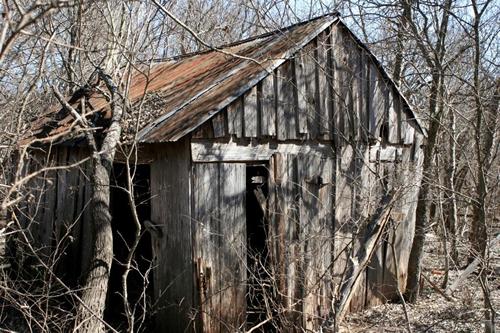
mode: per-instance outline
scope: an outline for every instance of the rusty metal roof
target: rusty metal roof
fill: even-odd
[[[207,51],[175,58],[153,65],[148,73],[138,72],[132,77],[129,98],[132,105],[137,104],[141,101],[144,108],[133,108],[132,113],[127,115],[128,119],[125,126],[140,130],[135,138],[130,138],[141,142],[162,142],[175,141],[190,133],[256,84],[334,22],[342,22],[337,14],[331,14],[226,46],[216,50]],[[71,115],[65,113],[57,107],[40,118],[32,127],[34,137],[49,136],[64,132],[74,121]],[[88,101],[94,111],[106,110],[108,103],[102,94],[94,94]],[[370,53],[386,78],[392,82],[376,58]],[[368,48],[357,39],[355,40],[369,52]],[[125,129],[125,133],[132,131]]]
[[[304,24],[300,24],[229,47],[223,50],[254,60],[238,58],[215,51],[193,56],[170,65],[161,65],[165,71],[163,76],[161,89],[166,107],[162,115],[140,131],[138,135],[138,141],[151,142],[176,141],[192,131],[257,83],[290,57],[294,53],[305,45],[336,20],[337,16],[328,15]],[[176,68],[180,72],[172,72]]]

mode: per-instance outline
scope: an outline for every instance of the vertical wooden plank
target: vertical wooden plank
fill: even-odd
[[[404,144],[414,144],[415,131],[414,127],[410,125],[409,126],[407,122],[405,124],[405,133]]]
[[[333,81],[332,99],[333,105],[333,114],[332,116],[335,146],[340,147],[344,141],[344,119],[341,89],[343,78],[342,69],[342,51],[343,45],[341,27],[337,25],[333,25],[331,28],[331,39],[333,47],[331,57]]]
[[[44,181],[45,185],[43,189],[44,193],[43,195],[45,199],[44,202],[44,207],[43,218],[41,222],[41,234],[40,236],[41,244],[47,248],[42,252],[46,255],[50,255],[51,238],[53,233],[55,211],[56,207],[57,192],[57,172],[45,172],[43,176]],[[54,156],[50,156],[46,159],[53,161]]]
[[[241,138],[243,135],[243,98],[240,97],[234,101],[227,107],[228,127],[228,134],[234,135],[238,138]]]
[[[65,203],[63,208],[67,215],[65,216],[64,221],[68,236],[73,238],[67,240],[66,257],[66,262],[63,266],[68,275],[70,284],[77,282],[80,272],[80,248],[79,243],[80,239],[81,219],[81,205],[79,208],[80,197],[78,196],[84,192],[79,190],[85,186],[85,184],[80,184],[80,168],[72,168],[67,170],[67,188],[64,197]],[[69,152],[68,160],[68,164],[73,164],[78,162],[85,157],[81,149],[74,149]]]
[[[316,284],[315,277],[315,263],[317,254],[316,251],[317,241],[311,236],[314,236],[314,225],[318,218],[318,186],[310,181],[313,177],[314,172],[317,168],[311,155],[298,154],[298,163],[300,171],[301,185],[300,228],[300,234],[302,246],[303,259],[302,268],[302,297],[303,327],[308,330],[313,331],[317,328],[317,317],[316,313],[317,307],[317,300],[315,288]]]
[[[351,214],[352,210],[353,186],[351,175],[351,170],[353,166],[354,151],[351,145],[345,145],[340,148],[339,152],[336,156],[335,197],[335,237],[334,242],[335,248],[334,252],[335,261],[333,282],[337,291],[342,281],[345,268],[352,244],[354,225]]]
[[[387,245],[383,238],[375,250],[375,252],[368,265],[366,271],[366,299],[365,304],[367,307],[381,304],[384,302],[382,290],[383,276],[385,261],[385,256]],[[376,173],[373,177],[374,178],[373,185],[372,194],[375,199],[372,200],[370,206],[369,214],[372,214],[377,208],[377,198],[380,198],[383,194],[383,189],[380,184],[384,182],[383,178],[384,176],[384,164],[377,162],[369,164],[372,166]]]
[[[317,278],[320,283],[319,316],[321,318],[328,318],[330,312],[332,301],[332,291],[333,270],[332,255],[334,252],[334,221],[333,200],[334,162],[332,157],[321,156],[319,174],[321,178],[318,183],[319,189],[319,218],[320,232],[318,235],[319,244],[318,246],[319,250],[318,257],[321,262],[319,269],[319,274]],[[320,324],[318,321],[318,329]]]
[[[212,118],[212,126],[215,138],[225,137],[227,132],[227,126],[226,119],[227,109],[224,109]]]
[[[356,140],[359,123],[355,97],[354,95],[355,91],[355,82],[356,60],[353,44],[353,41],[349,36],[344,39],[344,46],[343,50],[345,59],[344,62],[343,93],[345,104],[345,121],[346,119],[345,127],[346,131],[345,133],[351,141]]]
[[[400,143],[399,126],[398,106],[399,96],[395,94],[395,89],[387,86],[388,93],[387,94],[388,99],[387,100],[387,118],[386,122],[388,125],[388,141],[391,143],[398,144]]]
[[[297,112],[298,130],[300,134],[307,134],[308,132],[307,124],[308,108],[308,104],[307,91],[308,83],[307,79],[305,59],[308,55],[304,53],[303,49],[294,60],[295,62],[295,66],[297,85]]]
[[[355,140],[359,140],[362,136],[363,120],[363,109],[364,105],[363,100],[363,79],[364,69],[362,65],[362,59],[361,50],[355,42],[350,43],[351,60],[353,72],[352,81],[353,115],[352,113],[353,125],[353,131],[352,135]]]
[[[336,62],[336,66],[335,77],[338,77],[337,100],[336,107],[339,114],[339,143],[342,145],[350,140],[353,132],[352,109],[353,104],[352,101],[352,74],[350,60],[349,39],[344,34],[341,27],[337,27],[338,30],[336,47],[338,52],[338,58]]]
[[[370,90],[369,97],[370,95],[369,120],[369,127],[370,137],[373,139],[378,139],[380,136],[380,130],[383,123],[386,110],[385,83],[380,75],[377,67],[372,63],[370,65]]]
[[[194,196],[194,213],[196,224],[196,236],[195,240],[197,251],[196,258],[202,262],[202,270],[198,272],[201,283],[199,292],[202,296],[203,301],[200,305],[203,319],[203,332],[216,332],[220,330],[220,315],[221,311],[220,304],[220,263],[219,259],[220,239],[220,224],[218,204],[219,176],[219,168],[218,164],[213,164],[203,163],[194,165],[195,183],[193,188]]]
[[[191,329],[192,321],[191,314],[193,307],[194,284],[193,277],[192,228],[197,223],[201,230],[205,225],[206,219],[197,219],[197,215],[191,220],[190,182],[191,178],[189,140],[181,140],[181,141],[164,145],[151,166],[151,221],[163,229],[163,238],[152,238],[155,269],[154,274],[154,294],[159,303],[159,312],[156,317],[156,330],[163,332],[182,332]],[[207,180],[211,185],[213,181],[209,176],[202,179],[201,189]]]
[[[276,89],[275,85],[276,77],[273,73],[273,75],[269,75],[260,82],[258,87],[260,94],[260,113],[261,135],[267,136],[271,136],[271,137],[276,135]]]
[[[298,102],[299,132],[304,134],[308,133],[308,137],[311,139],[316,139],[318,135],[320,119],[317,109],[318,109],[316,73],[317,53],[317,41],[315,39],[300,51],[298,58],[296,60],[296,70],[297,84]]]
[[[289,312],[287,316],[291,324],[300,324],[301,318],[301,308],[299,300],[301,296],[300,283],[300,275],[299,277],[301,256],[300,251],[299,237],[300,227],[299,212],[298,208],[299,204],[299,186],[297,159],[296,155],[287,154],[286,159],[287,168],[287,181],[284,188],[284,197],[286,209],[285,239],[286,259],[286,273],[287,305],[286,307]]]
[[[332,125],[332,96],[331,85],[333,78],[332,79],[331,60],[331,48],[330,35],[329,31],[323,31],[317,38],[318,42],[317,47],[317,56],[318,94],[319,99],[317,106],[318,107],[317,111],[319,115],[319,131],[323,139],[328,140],[330,137],[330,133]]]
[[[85,244],[91,244],[93,235],[92,229],[91,224],[92,226],[92,185],[90,182],[90,178],[92,171],[92,162],[88,160],[82,167],[82,177],[84,177],[86,186],[82,197],[84,201],[83,207],[83,211],[81,233],[81,272],[83,273],[88,271],[90,264],[91,260],[92,250]]]
[[[351,162],[351,166],[349,172],[349,177],[352,184],[351,215],[353,239],[353,244],[352,249],[354,254],[358,252],[362,244],[363,240],[365,220],[366,216],[363,215],[363,206],[365,197],[364,178],[363,168],[365,160],[367,156],[367,147],[358,143],[353,147],[354,151]],[[361,275],[358,284],[358,288],[351,298],[350,307],[351,311],[359,311],[364,307],[366,290],[365,287],[365,281],[366,275]]]
[[[59,170],[57,173],[57,193],[59,194],[57,198],[55,213],[54,232],[55,230],[55,241],[59,242],[64,232],[64,222],[68,214],[65,210],[65,195],[59,195],[65,193],[68,187],[67,180],[67,170]],[[57,165],[67,165],[68,151],[66,147],[62,147],[58,149],[57,160]]]
[[[221,163],[219,171],[220,197],[220,231],[221,237],[220,248],[221,310],[221,324],[220,331],[234,332],[239,330],[245,324],[246,310],[246,216],[245,207],[246,175],[246,165],[234,163]]]
[[[294,62],[287,61],[278,68],[277,80],[278,84],[277,99],[278,97],[277,108],[277,139],[280,141],[292,139],[290,140],[297,139],[296,122],[296,108],[295,101],[296,103],[295,92],[295,83]]]
[[[397,122],[397,143],[399,144],[403,144],[404,142],[404,133],[403,124],[402,103],[402,98],[397,91],[397,90],[394,89],[394,107],[396,112]]]
[[[298,154],[301,196],[300,215],[300,235],[302,266],[302,299],[303,327],[312,331],[319,330],[324,319],[328,317],[331,305],[332,295],[332,275],[333,271],[332,256],[334,250],[333,195],[333,171],[334,163],[333,159],[326,156],[319,156],[315,154],[304,155]]]
[[[279,301],[284,308],[288,310],[288,304],[286,278],[286,260],[287,258],[286,253],[287,249],[286,238],[286,226],[287,216],[286,201],[287,193],[286,188],[288,180],[287,167],[287,157],[279,153],[274,155],[273,156],[273,162],[274,170],[273,170],[275,186],[274,200],[275,202],[274,231],[273,250],[274,253],[273,268],[276,278],[279,296]]]
[[[359,117],[359,123],[360,139],[365,143],[367,142],[369,135],[369,88],[370,90],[369,81],[369,69],[370,69],[368,56],[364,50],[357,48],[360,53],[358,78],[359,80],[359,93],[358,97],[359,99],[358,103]]]
[[[249,90],[244,96],[243,103],[243,115],[244,113],[243,122],[243,131],[245,137],[258,137],[258,110],[257,87],[255,86]]]

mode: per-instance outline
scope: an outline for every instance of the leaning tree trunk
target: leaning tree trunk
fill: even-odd
[[[117,145],[120,139],[121,131],[121,122],[124,102],[117,92],[117,88],[108,75],[100,74],[111,94],[111,102],[112,120],[103,140],[100,151],[94,151],[93,161],[92,190],[92,221],[92,255],[88,273],[86,277],[81,298],[82,300],[77,310],[77,319],[75,325],[75,332],[95,333],[104,332],[106,324],[103,319],[109,278],[113,256],[113,243],[110,208],[110,175]]]

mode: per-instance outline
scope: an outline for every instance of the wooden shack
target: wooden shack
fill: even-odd
[[[359,288],[349,304],[352,311],[393,299],[405,286],[408,258],[413,238],[424,132],[407,102],[374,55],[356,38],[337,15],[328,15],[223,47],[223,52],[213,50],[180,57],[153,65],[149,73],[137,73],[133,78],[129,97],[133,106],[141,100],[138,135],[133,136],[139,148],[132,162],[137,162],[137,182],[143,184],[142,196],[146,198],[140,216],[155,223],[162,232],[149,235],[143,250],[154,261],[152,298],[156,303],[155,326],[157,332],[229,332],[242,331],[260,323],[260,330],[292,331],[300,328],[313,331],[331,325],[332,305],[343,277],[348,257],[359,248],[366,224],[388,189],[398,189],[398,198],[391,211],[391,222],[364,273]],[[65,248],[66,272],[76,278],[84,271],[88,249],[81,245],[88,236],[89,201],[88,161],[69,169],[49,171],[36,186],[43,189],[37,211],[24,210],[38,244],[54,245],[64,233],[74,236]],[[55,144],[32,155],[55,164],[74,164],[88,154],[83,144],[73,137],[70,142]],[[75,120],[69,115],[60,115],[47,128],[47,116],[33,129],[37,137],[57,134]],[[129,218],[123,211],[127,200],[112,191],[112,214],[123,226]],[[99,111],[106,102],[97,96],[88,101],[92,109]],[[121,167],[118,160],[115,169],[118,180]]]

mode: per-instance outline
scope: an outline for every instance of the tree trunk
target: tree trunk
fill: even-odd
[[[421,186],[418,197],[416,212],[415,233],[409,259],[408,268],[408,276],[407,287],[405,295],[410,302],[415,302],[419,293],[420,284],[421,264],[425,239],[426,228],[429,220],[430,192],[431,181],[435,176],[433,170],[433,161],[436,140],[439,128],[439,118],[431,117],[428,133],[427,142],[424,147],[424,158],[422,170],[423,177]],[[436,73],[433,75],[429,108],[431,115],[436,115],[436,108],[439,89],[441,82],[441,76]]]
[[[447,226],[449,233],[451,242],[450,247],[451,257],[455,265],[458,265],[457,237],[457,224],[458,222],[456,192],[455,186],[456,164],[456,122],[454,110],[449,110],[450,123],[449,146],[449,166],[446,178],[446,183],[449,194],[447,197],[448,201],[447,206]]]
[[[407,288],[405,294],[410,302],[415,302],[419,296],[421,265],[425,240],[425,234],[429,219],[429,207],[430,187],[435,177],[432,166],[436,141],[439,132],[443,109],[443,105],[442,101],[444,94],[444,71],[442,66],[446,52],[446,39],[451,8],[453,0],[446,0],[442,9],[442,18],[439,27],[437,39],[433,45],[425,47],[422,40],[417,39],[417,46],[421,51],[432,73],[432,77],[429,101],[429,127],[427,141],[424,148],[423,175],[422,184],[419,193],[416,211],[415,233],[410,255],[408,266],[408,275]],[[414,34],[419,32],[414,23],[410,21],[410,27]]]
[[[92,188],[93,220],[92,230],[93,234],[92,244],[88,244],[92,249],[92,256],[89,271],[86,277],[81,298],[83,302],[78,306],[75,327],[75,332],[95,333],[104,332],[106,324],[103,319],[113,254],[113,240],[111,224],[110,203],[110,175],[118,142],[121,134],[121,122],[124,102],[111,78],[105,74],[100,73],[100,77],[105,83],[111,94],[111,102],[112,118],[111,123],[102,142],[100,152],[94,151],[93,155],[94,167],[92,178],[93,184]]]
[[[92,231],[93,235],[92,254],[93,252],[90,268],[87,276],[81,298],[86,306],[81,305],[78,310],[77,326],[75,327],[75,331],[80,332],[104,332],[103,316],[110,272],[113,255],[113,241],[111,223],[111,217],[109,209],[110,199],[110,189],[109,187],[110,171],[97,160],[94,166],[94,173],[92,177],[93,187],[92,198],[93,210],[92,214],[93,220]]]

